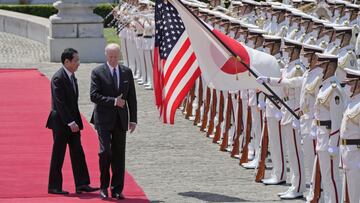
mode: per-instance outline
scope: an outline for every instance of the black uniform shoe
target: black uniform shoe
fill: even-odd
[[[66,191],[64,191],[61,189],[48,189],[48,193],[50,194],[54,194],[67,195],[70,193]]]
[[[76,192],[77,194],[81,194],[83,192],[93,192],[99,190],[99,188],[92,187],[88,185],[82,185],[84,186],[80,186],[76,188]]]
[[[103,200],[104,199],[108,198],[108,193],[107,189],[100,189],[100,196]]]
[[[122,200],[126,198],[121,194],[123,193],[119,193],[115,192],[116,193],[112,193],[112,198],[116,198],[118,200]]]

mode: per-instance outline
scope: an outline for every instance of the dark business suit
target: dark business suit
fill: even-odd
[[[62,189],[62,169],[67,143],[69,146],[71,161],[76,187],[90,184],[90,180],[83,149],[81,143],[80,136],[80,132],[73,133],[68,125],[72,120],[76,122],[80,129],[83,129],[83,125],[78,106],[78,88],[76,78],[74,82],[76,87],[74,90],[74,85],[64,69],[65,68],[60,68],[54,75],[51,80],[51,87],[52,105],[50,114],[47,121],[46,127],[53,130],[53,144],[48,187],[50,189]]]
[[[101,176],[101,189],[106,189],[109,187],[110,177],[110,164],[112,171],[111,187],[112,193],[121,193],[123,189],[125,169],[125,155],[126,133],[128,129],[128,121],[137,123],[137,106],[136,95],[133,76],[131,70],[124,66],[118,65],[119,77],[119,85],[116,86],[111,72],[107,64],[104,64],[97,67],[92,71],[90,93],[91,101],[95,103],[95,105],[91,120],[98,132],[100,149],[99,152],[99,160]],[[115,98],[121,94],[126,103],[123,108],[117,107],[115,105]]]

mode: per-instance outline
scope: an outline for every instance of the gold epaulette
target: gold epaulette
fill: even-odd
[[[313,82],[306,85],[305,88],[306,93],[310,94],[315,92],[317,87],[319,87],[319,86],[321,82],[321,79],[318,75],[318,78],[317,76]]]
[[[337,86],[336,82],[331,82],[331,85],[326,90],[321,93],[319,93],[318,97],[318,101],[322,104],[328,103],[327,102],[328,100],[334,91],[338,89]]]
[[[308,42],[309,45],[315,45],[316,43],[316,41],[314,37],[312,36],[311,36]]]
[[[300,64],[296,64],[295,67],[295,72],[293,76],[294,77],[299,77],[303,75],[304,73],[304,71]]]
[[[321,41],[320,43],[320,47],[324,49],[327,47],[327,42],[325,41]]]
[[[255,22],[258,27],[262,29],[263,29],[265,23],[265,19],[262,17],[261,17],[257,19],[256,18]]]
[[[356,109],[346,115],[347,118],[350,119],[354,120],[357,116],[360,116],[360,107],[356,108],[354,108]]]
[[[357,67],[356,68],[357,59],[353,51],[349,51],[344,55],[346,56],[341,57],[341,60],[339,60],[338,65],[339,68],[343,70],[346,68],[356,69]],[[353,68],[350,67],[355,67]]]

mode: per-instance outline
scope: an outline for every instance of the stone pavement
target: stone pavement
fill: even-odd
[[[176,116],[175,125],[171,126],[162,124],[158,117],[158,112],[154,105],[153,91],[146,91],[142,86],[136,85],[138,101],[138,127],[134,134],[128,135],[127,142],[127,169],[134,177],[138,183],[144,190],[149,199],[153,202],[270,202],[281,201],[276,194],[285,190],[289,186],[266,186],[254,182],[253,170],[242,169],[238,164],[238,160],[230,158],[228,153],[220,152],[218,146],[212,143],[210,139],[206,138],[202,132],[189,121],[184,119],[179,111]],[[37,68],[49,78],[59,68],[60,64],[46,62],[48,58],[47,50],[45,46],[39,43],[16,36],[0,32],[0,68]],[[89,119],[93,106],[89,97],[90,75],[92,69],[98,64],[81,64],[76,74],[78,80],[80,91],[79,103],[81,112]],[[283,202],[302,202],[304,200],[282,201]]]

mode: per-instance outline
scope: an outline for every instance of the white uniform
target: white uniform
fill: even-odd
[[[273,167],[269,178],[262,180],[266,184],[270,183],[275,184],[286,181],[286,177],[287,169],[285,157],[285,142],[284,137],[281,132],[280,122],[282,115],[280,110],[271,102],[269,98],[266,98],[265,103],[265,116],[267,120],[268,130],[269,144],[269,148],[268,148],[272,162]],[[276,88],[275,93],[281,98],[283,98],[283,92]],[[284,63],[282,61],[278,60],[279,65]],[[281,57],[278,53],[276,58],[278,59]]]
[[[359,191],[360,185],[360,145],[341,145],[340,150],[343,172],[344,170],[344,182],[347,186],[348,191],[349,199],[351,203],[356,202],[356,203],[360,202],[360,195]],[[359,94],[352,98],[351,98],[349,103],[345,112],[341,123],[340,134],[341,139],[351,140],[354,139],[360,140],[360,96]]]
[[[337,150],[339,143],[339,136],[340,124],[344,110],[345,99],[339,82],[335,75],[322,82],[315,104],[315,111],[314,115],[317,126],[316,130],[317,142],[316,149],[318,154],[320,167],[321,175],[325,196],[325,202],[338,202],[340,199],[340,191],[341,191],[339,179],[339,172],[338,168],[339,164],[339,154]],[[328,127],[320,122],[322,122],[330,123]]]
[[[320,68],[316,68],[310,71],[306,71],[303,76],[304,80],[303,80],[300,98],[300,110],[304,113],[300,118],[300,129],[303,141],[303,146],[305,166],[307,170],[307,174],[311,177],[310,184],[310,188],[307,197],[308,200],[313,199],[313,194],[314,190],[313,184],[315,180],[316,168],[314,168],[315,159],[316,155],[316,148],[315,132],[311,130],[314,129],[313,123],[314,117],[314,106],[321,82],[323,74],[323,70]]]
[[[144,37],[143,39],[144,25],[143,27],[144,19],[140,17],[139,21],[134,21],[134,24],[136,28],[136,35],[135,39],[136,49],[137,54],[136,55],[136,66],[139,68],[140,72],[140,77],[138,81],[138,84],[145,84],[147,81],[146,73],[144,56],[143,49]]]
[[[154,37],[155,30],[155,25],[153,20],[145,20],[144,24],[143,43],[143,47],[142,45],[144,55],[146,75],[147,80],[145,85],[146,89],[152,89],[153,75],[152,69],[153,65],[153,51],[155,42]]]
[[[248,106],[250,106],[251,110],[251,119],[252,117],[251,124],[251,141],[248,148],[249,150],[248,156],[249,160],[253,160],[256,155],[257,155],[256,152],[259,153],[259,149],[261,133],[261,113],[258,108],[258,104],[257,99],[258,101],[258,96],[255,89],[249,89],[248,92],[249,99],[248,100]],[[246,167],[247,163],[243,165]],[[255,160],[254,163],[256,162]]]
[[[352,45],[347,45],[347,46],[340,48],[340,50],[338,52],[338,67],[336,71],[336,75],[339,80],[339,81],[343,81],[345,78],[346,74],[344,70],[345,68],[352,69],[358,69],[357,59],[354,50],[354,46]]]
[[[303,159],[303,152],[300,145],[300,139],[299,130],[300,126],[298,122],[290,112],[283,106],[281,110],[283,115],[281,120],[282,134],[286,136],[286,140],[288,156],[288,160],[290,163],[290,168],[292,176],[291,179],[291,186],[288,191],[299,193],[303,193],[305,189],[305,179]],[[299,110],[300,104],[300,92],[301,90],[298,83],[290,82],[292,78],[302,76],[305,71],[304,67],[300,65],[300,60],[298,59],[289,63],[287,67],[282,71],[282,78],[270,78],[270,84],[276,86],[282,86],[284,93],[284,100],[286,100],[286,104],[295,112]]]

